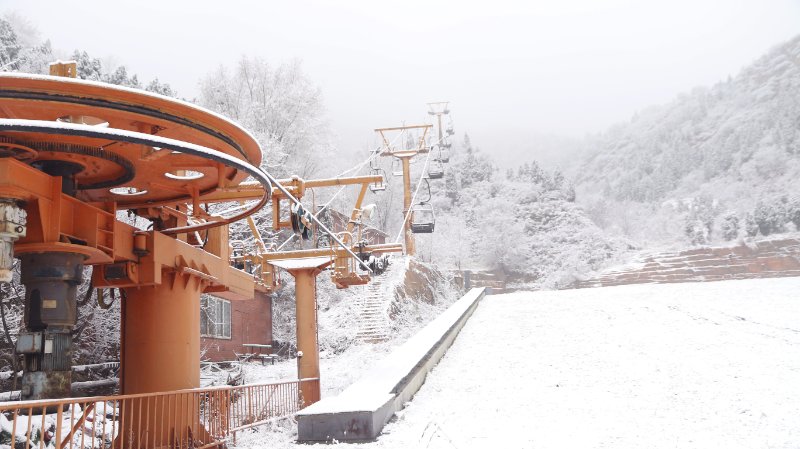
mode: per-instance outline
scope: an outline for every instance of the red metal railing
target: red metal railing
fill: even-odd
[[[6,445],[16,449],[97,449],[191,448],[196,449],[222,447],[238,431],[263,424],[274,418],[291,415],[302,407],[302,399],[299,394],[300,385],[318,383],[319,379],[305,379],[297,381],[237,386],[227,386],[159,393],[0,403],[0,446]]]

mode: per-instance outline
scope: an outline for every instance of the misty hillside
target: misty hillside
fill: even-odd
[[[471,144],[469,138],[465,136],[463,143],[458,145],[447,165],[444,178],[430,181],[430,196],[424,187],[420,198],[433,204],[436,212],[436,233],[416,235],[418,257],[446,269],[490,271],[515,288],[550,288],[569,285],[578,277],[607,265],[628,248],[626,240],[608,236],[589,218],[583,208],[575,203],[575,193],[572,185],[560,171],[543,169],[536,161],[518,160],[516,169],[501,169],[496,164],[495,159]]]
[[[694,243],[792,230],[792,215],[797,212],[792,196],[800,191],[800,66],[800,36],[773,49],[734,77],[708,88],[697,88],[668,104],[647,109],[635,115],[629,123],[612,128],[594,142],[576,175],[578,200],[587,206],[596,222],[601,226],[650,241],[674,240],[683,236]]]

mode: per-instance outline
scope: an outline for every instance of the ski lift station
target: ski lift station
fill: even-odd
[[[441,119],[449,113],[446,102],[429,105],[439,137],[431,143],[432,123],[376,129],[383,145],[369,155],[366,175],[323,179],[277,179],[263,170],[262,149],[249,132],[230,120],[189,103],[135,89],[77,79],[75,62],[52,63],[50,76],[0,73],[0,282],[13,282],[15,260],[19,261],[19,278],[24,288],[24,329],[16,337],[16,351],[24,359],[17,401],[0,403],[4,431],[8,426],[12,447],[19,443],[52,447],[224,447],[230,436],[276,417],[290,415],[321,400],[316,295],[317,278],[324,272],[338,289],[369,283],[389,266],[388,254],[415,254],[414,234],[434,232],[435,219],[429,179],[443,179],[452,123],[444,131]],[[282,287],[281,272],[295,278],[297,376],[293,381],[201,389],[201,337],[212,325],[201,324],[201,294],[236,303],[267,297]],[[92,290],[117,292],[121,302],[119,395],[85,398],[71,396],[78,288],[88,279]],[[364,220],[374,213],[375,206],[363,204],[368,191],[379,195],[390,185],[379,160],[390,157],[399,167],[404,197],[400,244],[370,237]],[[348,214],[342,214],[335,232],[319,217],[331,215],[313,193],[321,189],[354,187],[356,200]],[[252,216],[263,208],[271,212],[270,232],[286,230],[303,249],[286,250],[267,241],[262,234],[268,230]],[[252,244],[230,238],[230,225],[246,222]],[[425,165],[418,179],[412,179],[411,161]],[[253,343],[245,346],[269,349],[269,345]],[[405,136],[417,132],[410,147]],[[218,313],[231,315],[226,305]]]
[[[570,289],[485,296],[505,287],[504,273],[459,271],[450,275],[423,261],[452,220],[444,194],[463,184],[465,158],[458,157],[449,102],[430,102],[425,120],[367,130],[378,142],[354,168],[332,177],[273,176],[275,164],[247,129],[221,115],[180,100],[132,88],[78,79],[75,61],[51,64],[49,76],[0,72],[0,286],[13,295],[17,328],[4,334],[13,352],[14,371],[0,371],[0,382],[13,386],[0,394],[0,449],[67,449],[293,447],[297,443],[364,443],[364,447],[761,447],[796,447],[800,393],[796,294],[800,263],[800,242],[796,237],[646,256],[642,261],[569,282]],[[98,364],[118,369],[103,393],[86,393],[85,365],[73,365],[84,347],[103,344],[120,359]],[[113,317],[120,330],[101,344],[84,335],[87,308]],[[228,363],[218,385],[203,384],[213,366],[208,360]],[[281,321],[281,339],[290,334],[280,353],[272,333],[272,321]],[[210,341],[226,342],[201,357]],[[4,329],[7,321],[5,296],[0,308]],[[369,226],[388,216],[382,230]],[[271,445],[276,434],[287,441]],[[486,351],[487,342],[503,343]]]

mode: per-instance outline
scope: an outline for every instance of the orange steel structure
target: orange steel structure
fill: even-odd
[[[399,245],[381,246],[359,246],[360,239],[356,226],[360,220],[364,198],[370,184],[383,181],[382,177],[373,175],[338,178],[307,180],[297,177],[278,181],[296,201],[302,199],[310,189],[353,185],[359,186],[358,194],[345,232],[340,236],[343,243],[363,253],[403,252]],[[243,255],[235,258],[246,262],[262,271],[262,276],[256,276],[256,289],[271,293],[279,284],[274,274],[276,270],[269,260],[310,257],[304,252],[271,252],[262,244],[254,222],[248,216],[248,222],[260,247],[256,254]],[[339,288],[368,283],[370,278],[368,274],[358,274],[356,269],[357,262],[348,251],[341,247],[319,249],[316,254],[332,257],[336,267],[332,274],[332,279]],[[260,198],[263,193],[263,187],[254,183],[246,182],[239,185],[204,196],[202,200],[211,202],[226,201],[236,198],[241,200]],[[283,192],[275,191],[271,194],[272,202],[272,221],[274,230],[291,229],[290,220],[282,218],[288,215],[281,207],[288,198]]]
[[[11,250],[22,262],[22,280],[26,287],[25,332],[18,341],[18,352],[24,354],[23,399],[48,399],[68,396],[70,382],[71,332],[76,320],[76,293],[84,265],[93,265],[92,286],[120,288],[125,292],[121,320],[121,391],[126,395],[199,388],[200,294],[209,293],[232,300],[252,299],[255,290],[271,292],[279,285],[275,267],[282,267],[297,278],[298,348],[303,354],[298,363],[299,378],[319,379],[315,277],[324,268],[333,264],[332,280],[341,288],[370,281],[368,275],[358,274],[354,250],[363,253],[402,251],[401,245],[362,245],[355,231],[368,185],[381,180],[379,176],[310,180],[295,178],[278,182],[259,169],[262,151],[255,139],[238,125],[212,112],[181,101],[133,89],[61,77],[0,73],[0,281]],[[346,233],[330,248],[270,253],[250,216],[271,199],[275,230],[291,225],[281,219],[281,201],[299,201],[310,188],[360,184],[361,188]],[[227,224],[246,218],[258,245],[256,254],[233,254]],[[152,229],[143,229],[117,219],[121,210],[152,221]],[[208,204],[238,202],[235,213],[218,217],[207,212]],[[319,381],[302,384],[301,399],[307,404],[319,399]],[[75,64],[51,65],[51,74],[75,76]],[[155,417],[158,411],[141,403],[129,412]],[[199,410],[188,406],[180,412],[188,419]],[[406,211],[410,206],[410,193],[406,176]],[[243,271],[244,262],[255,268],[253,272]],[[416,153],[424,151],[424,136]]]
[[[76,255],[80,265],[95,265],[94,286],[124,287],[129,295],[123,314],[122,362],[125,367],[121,381],[123,393],[136,393],[198,387],[199,352],[189,360],[176,356],[174,347],[161,343],[174,339],[173,329],[181,328],[182,344],[199,341],[199,294],[207,290],[234,300],[252,297],[253,277],[230,266],[226,224],[229,220],[202,216],[199,195],[241,183],[260,162],[261,148],[247,132],[226,119],[186,103],[129,89],[69,79],[1,74],[0,79],[0,110],[7,119],[0,120],[0,146],[8,156],[0,160],[0,198],[22,204],[27,215],[27,233],[14,244],[14,255],[23,259],[23,273],[28,255]],[[68,293],[47,292],[54,297],[32,298],[37,289],[28,288],[27,300],[36,308],[74,320],[74,307]],[[156,230],[141,230],[117,220],[117,211],[127,209],[154,220]],[[189,231],[205,231],[209,239],[218,242],[206,250],[196,246]],[[52,397],[46,384],[42,390],[28,392],[31,398]],[[30,331],[46,331],[50,323],[45,322]],[[268,185],[258,203],[268,201]],[[74,290],[75,278],[65,288]],[[60,396],[64,390],[57,388],[51,392]],[[71,325],[58,321],[67,332]],[[137,375],[129,375],[134,366]],[[167,315],[162,307],[171,308]],[[189,153],[193,149],[208,150]]]
[[[14,255],[22,260],[22,280],[26,287],[25,332],[18,337],[18,350],[25,358],[22,386],[22,399],[44,399],[68,396],[71,380],[72,329],[76,321],[76,293],[84,265],[95,265],[92,282],[97,287],[120,287],[126,292],[121,319],[121,389],[124,394],[149,393],[199,387],[200,293],[209,291],[233,300],[252,298],[254,285],[252,275],[231,267],[226,224],[255,212],[268,201],[271,190],[268,179],[258,168],[262,152],[254,138],[229,120],[189,104],[140,91],[66,78],[9,74],[0,74],[0,164],[0,198],[27,218],[13,247]],[[238,184],[251,175],[263,184],[262,196],[243,212],[227,218],[209,216],[201,209],[200,196]],[[154,221],[152,230],[139,229],[116,219],[119,210],[128,210]],[[155,415],[155,410],[140,404],[131,414]],[[180,412],[187,421],[200,411],[189,406]],[[205,249],[198,237],[202,231],[211,244]],[[164,433],[174,434],[174,429],[161,428]]]
[[[290,273],[295,278],[297,354],[298,379],[316,379],[320,377],[316,287],[316,277],[326,268],[333,265],[331,279],[339,289],[370,282],[369,274],[359,274],[356,261],[346,249],[340,246],[302,250],[269,252],[263,245],[258,252],[241,258],[266,274],[257,281],[256,287],[270,291],[277,287],[274,274],[279,267]],[[309,189],[353,185],[360,187],[347,229],[341,236],[343,242],[362,254],[378,254],[403,251],[402,244],[363,245],[356,226],[360,222],[363,201],[369,185],[382,180],[382,176],[355,176],[357,177],[304,180],[299,177],[278,181],[287,193],[275,191],[272,195],[273,229],[291,229],[291,223],[281,217],[287,215],[281,211],[282,201],[303,199]],[[227,200],[236,197],[242,199],[252,199],[260,197],[262,186],[247,182],[234,187],[208,195],[203,199],[213,201]],[[304,405],[310,405],[321,398],[320,382],[301,384],[300,398]],[[260,243],[255,224],[248,218],[251,229]]]
[[[415,155],[426,153],[431,150],[427,145],[427,135],[433,125],[425,124],[423,125],[412,125],[406,126],[374,129],[380,136],[383,146],[379,155],[385,157],[394,157],[401,161],[403,177],[404,206],[403,211],[404,220],[403,225],[403,230],[406,254],[411,256],[415,255],[415,240],[411,228],[412,217],[410,212],[412,207],[411,176],[410,169],[410,161]],[[417,146],[410,148],[398,148],[392,145],[391,142],[387,136],[398,132],[402,133],[410,130],[421,130],[421,134],[417,142]]]
[[[297,361],[298,379],[320,378],[316,286],[316,277],[326,268],[333,265],[331,279],[338,288],[346,288],[352,285],[360,285],[369,282],[370,278],[369,274],[359,274],[355,259],[341,246],[303,250],[267,252],[257,255],[257,263],[274,271],[276,267],[284,269],[295,278],[296,316],[296,329],[298,357]],[[360,221],[363,201],[369,185],[382,180],[381,176],[359,176],[359,177],[304,180],[297,177],[280,183],[296,200],[304,197],[308,189],[352,185],[360,186],[357,198],[346,230],[341,237],[342,242],[353,247],[359,253],[379,254],[389,252],[402,252],[402,246],[398,244],[364,245],[359,243],[361,239],[355,228]],[[281,220],[281,201],[289,198],[285,194],[274,192],[272,205],[273,225],[274,229],[292,228],[290,222]],[[320,400],[320,382],[302,384],[300,397],[305,406]],[[244,183],[241,188],[244,192],[249,189],[258,191],[259,187]]]

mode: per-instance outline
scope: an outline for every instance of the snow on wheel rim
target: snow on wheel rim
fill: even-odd
[[[202,172],[193,170],[174,170],[163,174],[169,179],[182,181],[187,180],[194,180],[202,178],[206,175]]]
[[[251,176],[263,186],[264,194],[254,206],[232,217],[218,220],[161,230],[165,234],[175,234],[199,231],[231,223],[243,219],[259,210],[268,202],[272,192],[270,176],[258,168],[241,159],[216,150],[191,143],[149,134],[125,130],[67,123],[37,120],[11,119],[0,119],[0,131],[65,136],[76,136],[97,139],[104,139],[120,142],[143,145],[176,151],[189,155],[212,161],[245,173]],[[186,202],[192,198],[188,195],[173,202]],[[141,195],[147,194],[147,189],[142,189]]]
[[[148,191],[145,189],[139,189],[135,187],[127,186],[122,187],[118,187],[109,189],[110,192],[115,195],[126,196],[137,196],[146,194]]]

